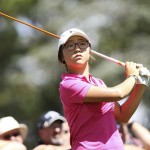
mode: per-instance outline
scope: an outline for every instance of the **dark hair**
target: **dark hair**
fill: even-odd
[[[60,45],[58,52],[58,59],[60,63],[66,64],[64,60],[63,59],[63,51],[64,45]]]

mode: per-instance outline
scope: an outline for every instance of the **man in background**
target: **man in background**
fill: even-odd
[[[35,150],[68,150],[70,149],[69,140],[69,128],[67,128],[67,123],[65,118],[57,112],[55,111],[49,111],[41,115],[37,125],[37,130],[40,140],[38,144],[39,144],[38,146],[33,149]]]

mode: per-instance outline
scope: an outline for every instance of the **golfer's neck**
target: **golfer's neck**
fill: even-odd
[[[85,76],[87,79],[88,81],[89,79],[89,65],[87,64],[84,66],[75,68],[71,67],[69,68],[68,72],[73,74],[77,74]]]

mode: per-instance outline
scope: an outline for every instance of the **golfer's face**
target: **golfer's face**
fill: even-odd
[[[64,59],[67,65],[68,69],[74,69],[72,68],[76,69],[82,67],[82,65],[86,65],[89,59],[90,55],[90,48],[89,44],[90,45],[83,37],[79,36],[74,36],[70,37],[68,41],[66,43],[64,47],[63,52]]]

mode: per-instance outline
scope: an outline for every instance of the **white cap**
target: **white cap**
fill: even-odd
[[[65,44],[70,37],[73,36],[77,35],[82,37],[85,38],[90,44],[90,40],[89,37],[81,30],[76,28],[72,28],[68,30],[61,34],[58,45],[58,50],[59,48],[62,44]]]
[[[17,120],[16,120],[11,116],[6,116],[8,117],[4,117],[0,119],[0,136],[7,133],[7,132],[11,132],[9,131],[17,129],[19,130],[21,135],[22,135],[23,139],[25,140],[25,139],[27,135],[28,129],[27,125],[23,124],[19,124]]]

